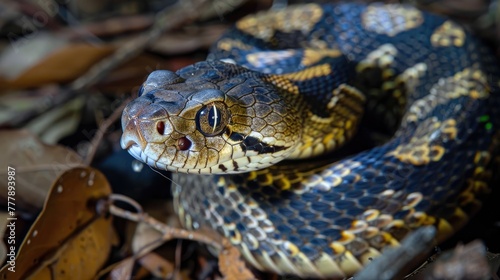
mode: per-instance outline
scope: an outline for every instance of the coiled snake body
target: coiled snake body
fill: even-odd
[[[178,211],[186,225],[191,228],[210,227],[227,237],[255,267],[283,274],[318,277],[326,277],[351,275],[388,246],[394,246],[411,231],[425,225],[434,225],[438,230],[440,240],[457,230],[480,205],[478,195],[488,190],[495,156],[499,148],[500,103],[499,74],[494,57],[457,23],[407,6],[374,4],[366,5],[351,4],[325,5],[308,4],[246,17],[218,41],[207,60],[176,71],[154,71],[142,86],[140,97],[129,104],[123,114],[122,146],[138,159],[152,166],[176,172],[174,179],[178,184],[173,191],[177,201]],[[395,132],[388,141],[340,160],[334,160],[332,152],[354,137],[359,126],[361,131]]]

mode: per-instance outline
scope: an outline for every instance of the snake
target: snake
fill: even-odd
[[[241,18],[215,43],[206,59],[175,71],[154,70],[141,86],[137,97],[123,110],[121,146],[135,158],[155,168],[172,172],[172,189],[177,213],[186,229],[211,230],[223,236],[239,250],[249,264],[259,270],[302,277],[337,278],[353,275],[389,248],[397,247],[407,235],[424,226],[433,226],[437,231],[436,241],[442,241],[462,227],[481,206],[481,197],[492,190],[491,179],[496,174],[500,141],[500,110],[499,69],[489,47],[473,36],[465,26],[447,18],[406,5],[373,3],[369,4],[343,3],[337,4],[306,4],[258,13]]]

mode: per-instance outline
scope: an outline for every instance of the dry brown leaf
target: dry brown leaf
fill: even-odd
[[[9,36],[10,44],[6,47],[1,49],[0,58],[0,77],[1,77],[7,80],[13,80],[26,71],[44,59],[52,53],[68,43],[67,39],[49,32],[36,32],[38,33],[31,36],[25,36],[19,35],[17,38],[13,33],[9,34],[15,36]]]
[[[0,279],[35,279],[39,280],[92,279],[107,259],[115,237],[112,225],[111,215],[106,215],[105,206],[111,191],[109,184],[102,173],[92,168],[75,168],[64,172],[53,185],[41,213],[27,234],[24,241],[21,245],[15,261],[15,272],[12,272],[12,263],[4,266],[0,272]]]
[[[104,45],[98,46],[81,43],[71,43],[50,54],[44,59],[40,61],[13,79],[0,78],[0,88],[7,89],[9,88],[14,89],[33,87],[38,87],[42,85],[53,83],[64,83],[69,82],[80,76],[93,66],[97,62],[106,57],[115,51],[116,47],[109,45]]]
[[[155,253],[149,252],[155,249],[164,242],[163,238],[163,234],[153,228],[144,222],[140,222],[137,226],[134,235],[131,246],[135,255],[122,261],[113,268],[110,274],[110,278],[114,280],[131,279],[133,267],[136,260],[150,273],[162,279],[173,272],[174,268],[173,264],[172,264]]]
[[[222,36],[223,32],[227,30],[227,25],[211,25],[198,28],[186,28],[186,29],[176,33],[169,33],[165,34],[156,41],[149,48],[154,51],[165,55],[182,54],[189,52],[208,48],[218,39]]]
[[[219,268],[225,279],[232,279],[247,280],[256,279],[252,272],[246,267],[245,263],[242,259],[240,253],[237,248],[233,246],[226,240],[224,243],[224,248],[219,254]]]
[[[149,74],[151,72],[158,69],[178,69],[173,67],[176,65],[170,65],[169,61],[173,58],[166,59],[157,55],[146,53],[142,53],[136,56],[135,56],[124,62],[110,72],[105,79],[98,80],[95,87],[108,93],[110,91],[119,93],[128,92],[132,89],[137,91],[139,87],[144,81]]]
[[[162,233],[156,230],[149,225],[141,221],[137,226],[135,232],[131,245],[132,250],[136,256],[140,255],[138,262],[147,270],[152,274],[160,278],[166,278],[167,275],[173,272],[174,267],[171,263],[154,253],[150,252],[164,242]]]
[[[50,110],[38,115],[37,117],[31,120],[22,127],[39,136],[40,140],[47,144],[55,144],[63,138],[76,132],[76,130],[81,120],[81,113],[85,105],[85,97],[81,95],[65,103],[54,107]]]
[[[116,265],[111,271],[109,276],[111,280],[122,280],[131,279],[132,274],[135,261],[135,259],[131,257],[130,257],[123,260]]]
[[[6,167],[0,171],[0,202],[7,204],[7,166],[15,168],[16,172],[16,209],[22,209],[32,212],[36,212],[42,207],[50,187],[57,177],[63,172],[73,167],[82,165],[82,160],[78,154],[68,148],[61,146],[55,146],[47,145],[41,142],[32,134],[26,130],[4,130],[0,132],[0,148],[4,155],[0,159],[0,166]]]
[[[134,270],[134,265],[136,261],[136,257],[129,257],[124,259],[117,263],[113,264],[108,267],[104,269],[99,273],[97,278],[100,279],[109,272],[109,276],[108,276],[110,280],[119,280],[138,279],[142,279],[146,277],[151,275],[150,271],[143,267]]]
[[[151,251],[151,247],[158,247],[158,242],[162,243],[164,242],[163,238],[163,234],[144,222],[140,222],[137,226],[135,232],[132,242],[131,247],[132,247],[132,251],[136,254],[140,253],[144,251]]]
[[[153,252],[151,252],[142,257],[138,260],[140,264],[150,272],[156,277],[162,279],[170,279],[175,268],[173,264],[159,255]]]
[[[154,21],[154,16],[141,14],[139,15],[128,15],[109,17],[103,18],[97,21],[87,22],[78,27],[72,26],[64,30],[64,33],[69,34],[74,34],[70,37],[81,38],[81,34],[84,33],[92,34],[97,37],[101,38],[113,36],[116,37],[123,34],[130,34],[134,32],[140,32],[151,26]]]

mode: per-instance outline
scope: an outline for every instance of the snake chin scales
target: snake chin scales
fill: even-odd
[[[177,213],[187,228],[208,228],[224,236],[239,249],[248,262],[259,270],[315,278],[340,278],[353,275],[389,247],[397,246],[410,233],[425,226],[433,226],[437,231],[436,241],[441,241],[458,230],[481,206],[480,197],[489,191],[491,183],[498,175],[500,140],[500,95],[498,62],[490,51],[460,25],[448,19],[423,12],[409,5],[352,4],[295,5],[279,11],[263,12],[243,18],[216,42],[207,59],[174,72],[165,70],[152,72],[142,86],[138,97],[127,106],[122,117],[123,134],[121,144],[135,158],[157,168],[177,172],[172,176],[177,186],[172,190]]]

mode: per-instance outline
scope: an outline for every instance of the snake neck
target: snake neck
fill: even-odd
[[[365,97],[357,88],[347,84],[348,77],[335,78],[330,64],[323,64],[309,69],[282,75],[268,75],[263,78],[266,82],[273,84],[284,98],[288,104],[295,104],[301,117],[301,136],[299,142],[294,150],[287,158],[292,159],[300,159],[317,156],[338,149],[353,137],[363,116]],[[312,88],[309,81],[314,77],[316,85]],[[320,73],[325,76],[320,77]]]
[[[193,73],[197,73],[203,70],[205,74],[201,77],[212,76],[211,72],[216,71],[218,76],[225,77],[215,84],[227,95],[226,101],[237,100],[234,104],[226,104],[231,108],[232,120],[229,130],[228,137],[236,145],[243,139],[242,145],[264,147],[259,153],[265,155],[266,147],[284,147],[281,155],[272,154],[277,160],[286,159],[301,159],[313,157],[338,149],[352,138],[355,134],[363,116],[365,97],[359,90],[350,84],[353,78],[355,65],[343,56],[320,61],[309,68],[283,74],[270,74],[254,71],[248,68],[213,60],[206,63],[200,63],[195,66],[180,71],[180,76],[193,78]],[[243,114],[256,117],[249,122],[240,120]],[[252,89],[251,97],[247,95],[248,89]],[[247,86],[246,90],[235,90]],[[234,110],[238,108],[243,110]]]
[[[285,67],[298,62],[293,59],[285,57],[279,57],[283,66],[280,71],[265,73],[261,72],[257,69],[253,69],[253,65],[242,62],[238,58],[245,57],[244,53],[238,56],[229,56],[234,63],[243,65],[248,73],[242,75],[251,75],[262,83],[274,86],[272,90],[276,92],[286,103],[298,112],[300,124],[292,129],[300,136],[298,143],[294,145],[292,153],[288,155],[286,159],[301,159],[318,156],[331,151],[338,149],[351,139],[355,134],[363,116],[365,105],[365,96],[358,88],[353,86],[356,72],[356,63],[350,60],[335,49],[317,50],[308,49],[304,54],[310,57],[318,57],[306,68],[300,66],[294,67]],[[221,59],[228,54],[219,49],[213,53],[212,60]],[[231,64],[225,71],[240,74],[241,68]],[[270,51],[263,52],[271,61],[279,55]],[[281,71],[285,74],[276,74]]]

